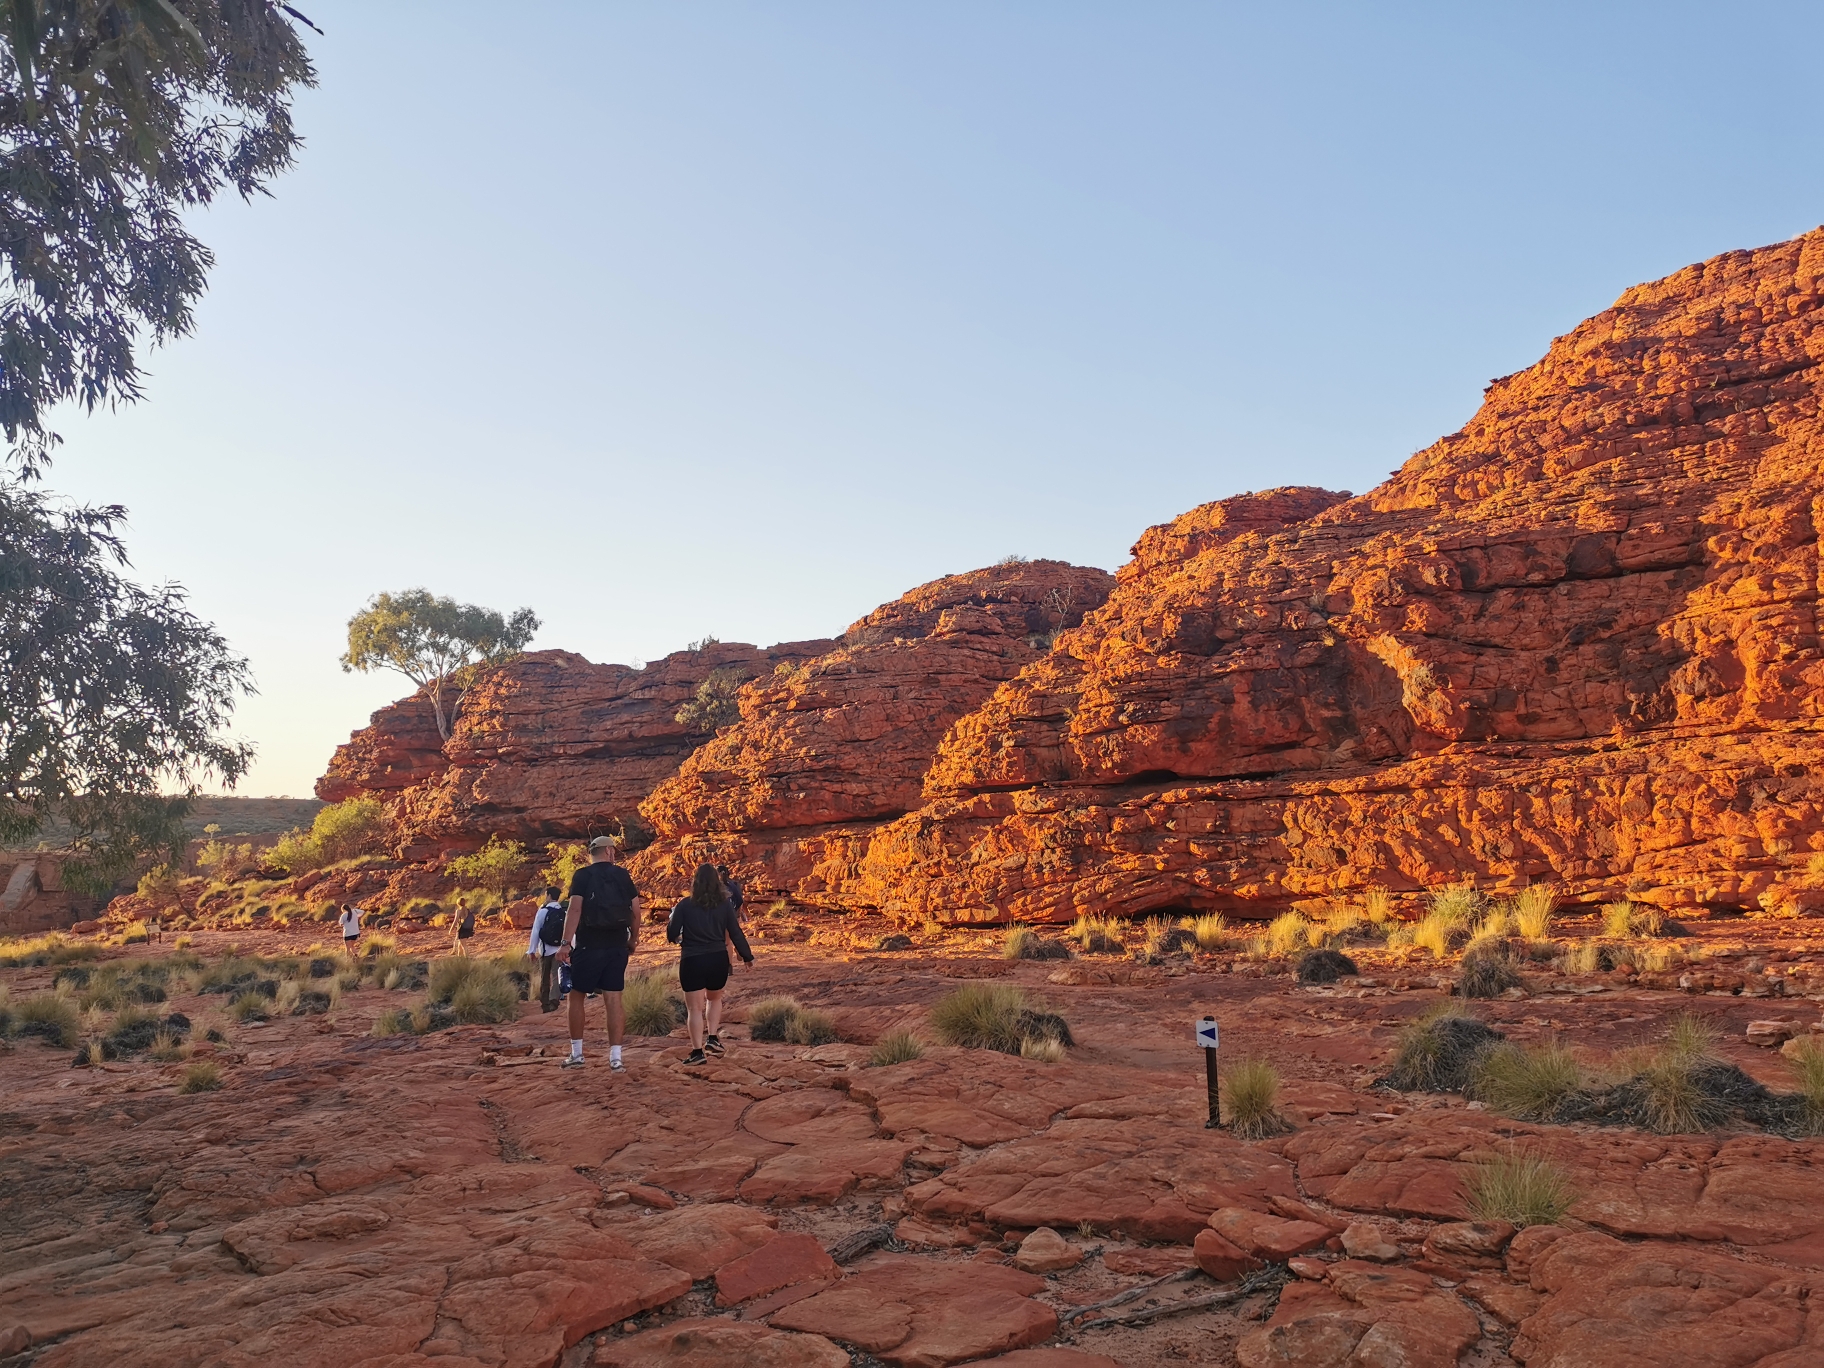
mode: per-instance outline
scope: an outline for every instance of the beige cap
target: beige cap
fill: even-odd
[[[606,848],[614,848],[616,844],[615,838],[608,835],[602,835],[591,840],[589,847],[591,852]]]

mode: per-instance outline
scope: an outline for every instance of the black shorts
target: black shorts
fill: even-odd
[[[726,952],[686,956],[681,959],[679,973],[680,988],[686,992],[705,990],[720,990],[725,988],[729,977],[731,966]]]
[[[625,974],[630,952],[625,944],[617,946],[576,947],[572,949],[569,961],[570,991],[584,993],[620,992],[624,990]]]

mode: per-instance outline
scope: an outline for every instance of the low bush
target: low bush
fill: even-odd
[[[1513,900],[1513,918],[1520,934],[1531,940],[1543,940],[1549,936],[1558,901],[1556,890],[1549,885],[1535,884],[1521,891]]]
[[[1002,958],[1010,960],[1049,960],[1069,958],[1070,953],[1067,947],[1059,942],[1048,940],[1029,927],[1015,926],[1008,931],[1002,946]]]
[[[1291,1129],[1277,1108],[1280,1080],[1276,1068],[1262,1059],[1245,1059],[1228,1066],[1222,1077],[1220,1103],[1227,1125],[1233,1135],[1244,1140],[1259,1140]]]
[[[631,975],[626,979],[623,1000],[628,1032],[644,1036],[667,1036],[688,1018],[686,1004],[674,989],[672,977],[662,970],[643,974]]]
[[[1026,1039],[1051,1039],[1066,1047],[1074,1043],[1063,1017],[1034,1006],[1022,989],[1008,984],[967,984],[952,991],[934,1004],[931,1015],[934,1030],[944,1044],[966,1048],[984,1048],[1017,1055]]]
[[[212,1061],[200,1061],[187,1067],[178,1088],[179,1093],[190,1094],[218,1090],[223,1086],[221,1071],[218,1065]]]
[[[516,1020],[521,993],[506,968],[498,959],[475,956],[449,956],[430,962],[428,1002],[446,1008],[455,1021],[462,1024],[496,1024]]]
[[[1359,972],[1355,962],[1342,952],[1332,949],[1316,949],[1308,952],[1299,959],[1296,976],[1299,983],[1322,984],[1334,983],[1341,977],[1355,975]]]
[[[760,1000],[748,1011],[747,1022],[750,1038],[755,1041],[770,1042],[785,1042],[787,1023],[802,1009],[797,1001],[791,997],[775,996]]]
[[[76,1003],[66,996],[52,992],[43,992],[17,1000],[11,1005],[12,1034],[19,1037],[40,1039],[61,1049],[74,1045],[80,1026],[80,1014]]]
[[[1482,1022],[1461,1012],[1454,1004],[1447,1003],[1431,1009],[1407,1025],[1400,1035],[1394,1065],[1384,1081],[1399,1091],[1462,1091],[1472,1082],[1483,1055],[1506,1038]]]
[[[100,948],[96,945],[72,941],[61,933],[53,932],[39,937],[0,940],[0,967],[9,968],[50,966],[90,961],[100,957]]]
[[[924,1045],[917,1035],[908,1030],[899,1030],[882,1037],[875,1045],[868,1062],[869,1067],[885,1067],[918,1059],[924,1052]]]
[[[1824,1046],[1814,1034],[1796,1040],[1787,1059],[1798,1081],[1798,1114],[1793,1129],[1797,1134],[1816,1137],[1824,1134]]]
[[[1554,1042],[1527,1050],[1510,1043],[1501,1043],[1483,1053],[1473,1070],[1469,1093],[1505,1115],[1526,1120],[1549,1121],[1561,1106],[1585,1085],[1585,1071],[1570,1050]]]
[[[1539,1155],[1507,1150],[1473,1166],[1465,1182],[1468,1204],[1473,1215],[1482,1221],[1504,1221],[1515,1226],[1557,1224],[1569,1210],[1575,1199],[1568,1175],[1561,1166]]]

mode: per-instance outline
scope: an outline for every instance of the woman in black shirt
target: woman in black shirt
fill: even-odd
[[[731,967],[726,946],[731,942],[745,964],[752,965],[754,957],[715,868],[705,863],[696,869],[691,893],[676,904],[668,921],[667,939],[681,946],[679,977],[688,1008],[688,1025],[693,1048],[684,1063],[704,1064],[706,1052],[720,1056],[725,1052],[718,1033],[722,1009],[722,1000]]]

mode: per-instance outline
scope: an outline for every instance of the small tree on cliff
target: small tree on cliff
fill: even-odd
[[[503,841],[494,834],[479,851],[449,860],[444,871],[453,878],[492,894],[504,903],[518,888],[531,863],[527,849],[521,843],[511,840]]]
[[[734,725],[740,718],[737,696],[743,681],[738,669],[724,667],[713,671],[698,684],[691,699],[681,706],[674,716],[674,721],[704,735],[712,735],[721,727]]]
[[[434,596],[420,587],[397,594],[381,592],[348,621],[348,649],[340,661],[345,671],[395,670],[429,691],[441,737],[447,742],[453,715],[483,667],[501,663],[523,650],[541,624],[530,608],[521,608],[506,618],[499,612]],[[445,713],[444,686],[453,684],[456,694],[453,707]]]

